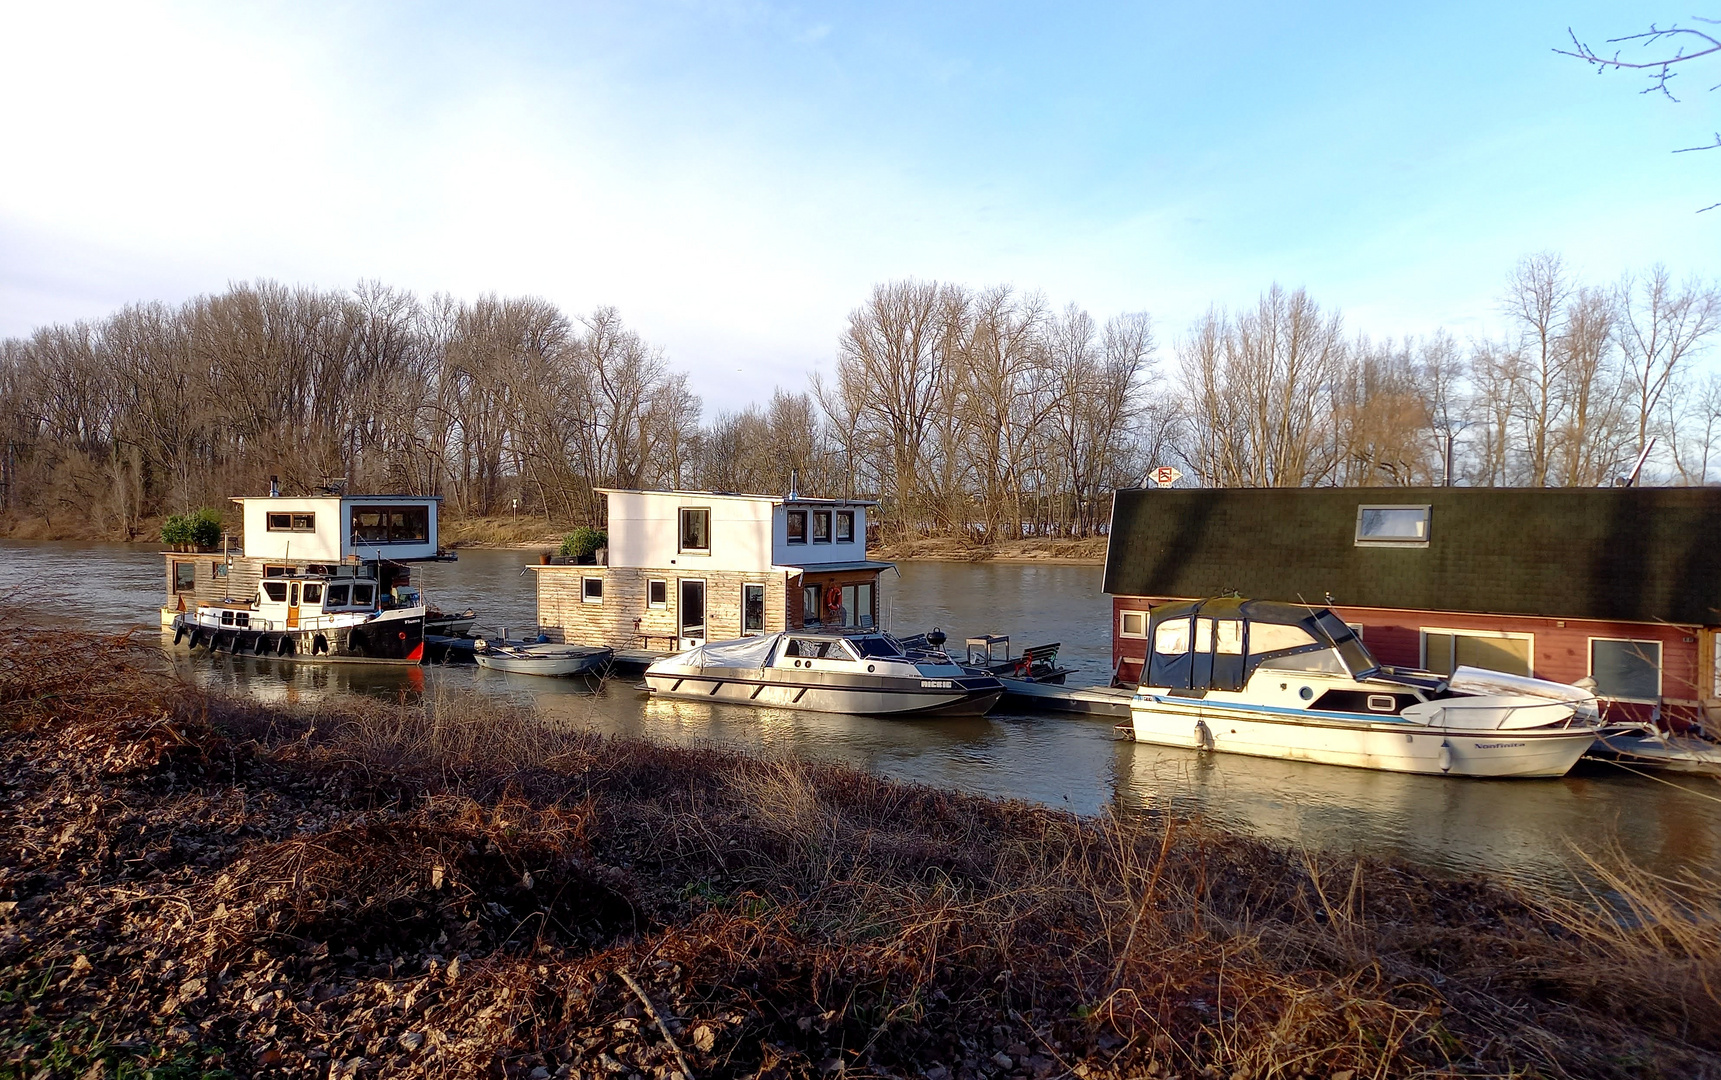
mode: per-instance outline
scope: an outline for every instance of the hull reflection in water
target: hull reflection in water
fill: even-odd
[[[1117,803],[1123,811],[1154,810],[1193,815],[1273,841],[1306,848],[1404,860],[1446,872],[1485,872],[1566,891],[1585,875],[1577,851],[1600,856],[1616,846],[1644,865],[1665,865],[1667,856],[1699,841],[1705,861],[1720,855],[1705,828],[1692,821],[1694,798],[1670,803],[1664,786],[1594,765],[1556,781],[1532,785],[1486,780],[1457,784],[1440,777],[1364,770],[1119,742]]]

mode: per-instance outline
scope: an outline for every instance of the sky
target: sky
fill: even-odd
[[[1398,337],[1446,328],[1461,338],[1498,333],[1500,285],[1520,256],[1553,249],[1593,282],[1663,261],[1679,275],[1721,276],[1721,209],[1721,152],[1672,154],[1721,130],[1721,62],[1682,77],[1681,102],[1643,93],[1639,75],[1602,75],[1555,53],[1571,28],[1591,43],[1690,14],[1643,3],[1241,4],[792,4],[639,0],[613,3],[0,3],[0,337],[151,300],[175,302],[256,277],[334,289],[372,278],[421,293],[540,295],[573,315],[611,304],[689,380],[710,411],[739,408],[832,366],[844,321],[877,282],[906,277],[1016,287],[1096,315],[1149,311],[1168,361],[1174,340],[1210,305],[1247,306],[1272,282],[1305,288],[1356,332]]]

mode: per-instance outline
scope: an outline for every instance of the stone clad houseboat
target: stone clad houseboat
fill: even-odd
[[[1616,488],[1594,489],[1373,488],[1120,490],[1115,497],[1103,589],[1113,596],[1113,659],[1116,681],[1132,685],[1141,679],[1149,637],[1149,607],[1162,602],[1231,596],[1331,608],[1383,664],[1449,675],[1466,666],[1593,688],[1607,721],[1650,722],[1675,729],[1721,717],[1721,488]]]
[[[696,491],[601,490],[608,502],[608,550],[604,565],[536,565],[539,627],[555,641],[668,654],[704,643],[804,628],[872,628],[879,625],[878,578],[892,564],[870,561],[865,554],[866,518],[872,502]]]

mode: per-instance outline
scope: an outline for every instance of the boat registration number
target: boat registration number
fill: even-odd
[[[948,689],[953,688],[953,683],[949,680],[921,680],[921,688]]]

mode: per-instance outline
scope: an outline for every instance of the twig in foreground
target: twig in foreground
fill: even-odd
[[[658,1027],[676,1058],[684,1080],[696,1080],[682,1051],[662,1018],[641,986],[626,972],[618,969],[617,974],[636,995],[642,1003],[648,1015]]]

